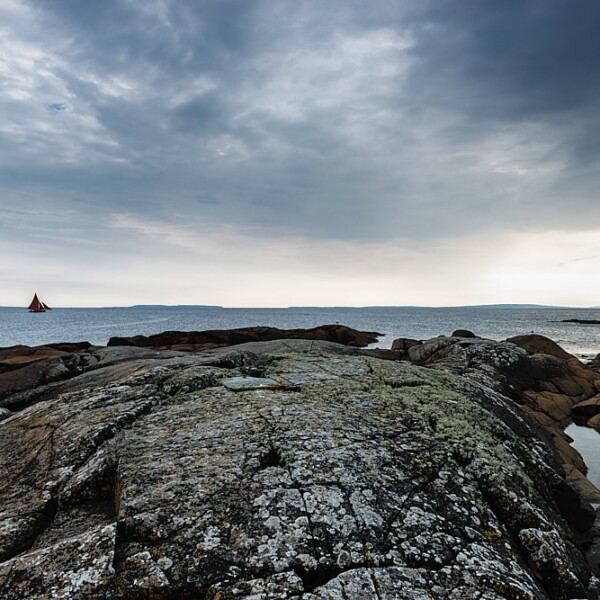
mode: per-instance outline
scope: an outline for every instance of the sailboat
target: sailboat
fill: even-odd
[[[30,312],[39,313],[44,312],[47,310],[52,310],[49,306],[39,300],[37,293],[35,293],[33,299],[28,308]]]

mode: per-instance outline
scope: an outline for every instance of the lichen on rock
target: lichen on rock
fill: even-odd
[[[551,483],[560,476],[554,453],[537,431],[534,420],[499,391],[451,373],[367,357],[332,353],[330,345],[310,344],[311,352],[295,352],[290,339],[285,349],[269,342],[267,355],[255,343],[253,350],[180,356],[172,354],[97,367],[67,382],[58,393],[0,422],[0,471],[7,484],[0,492],[0,593],[3,598],[45,597],[261,599],[456,598],[596,598],[595,581],[554,500]]]

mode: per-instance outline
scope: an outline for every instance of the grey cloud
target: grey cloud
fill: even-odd
[[[53,113],[61,112],[67,109],[68,105],[65,103],[49,103],[51,104],[46,104],[45,107],[48,112],[55,112]]]
[[[485,228],[543,226],[566,223],[573,228],[600,216],[596,200],[599,79],[595,73],[600,41],[593,30],[600,8],[591,3],[444,0],[432,2],[387,3],[243,0],[189,2],[55,1],[30,0],[29,4],[59,32],[61,53],[54,71],[71,96],[60,122],[80,116],[91,129],[87,136],[57,131],[47,145],[59,138],[65,146],[78,146],[81,160],[49,165],[42,150],[39,162],[26,155],[4,172],[3,183],[11,189],[27,188],[59,205],[84,197],[99,211],[120,209],[165,218],[187,214],[189,223],[208,219],[250,227],[262,225],[280,229],[283,234],[352,239],[404,238],[425,239]],[[566,194],[580,210],[564,219]]]

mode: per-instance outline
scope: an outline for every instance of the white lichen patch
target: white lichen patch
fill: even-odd
[[[11,591],[11,597],[35,597],[66,598],[102,596],[111,583],[114,573],[112,566],[113,561],[116,525],[112,524],[63,541],[53,546],[21,555],[0,565],[0,580],[5,579],[5,588]],[[29,581],[35,581],[35,589],[30,588]]]
[[[81,597],[123,597],[135,593],[176,597],[178,590],[224,598],[284,599],[481,598],[542,598],[549,595],[542,565],[550,565],[564,589],[579,589],[562,521],[546,501],[544,447],[516,432],[496,414],[519,416],[510,401],[491,389],[442,372],[363,357],[291,355],[266,359],[245,354],[230,368],[203,365],[200,354],[136,367],[117,365],[110,381],[38,406],[7,428],[7,445],[29,433],[18,467],[30,469],[17,491],[2,492],[6,505],[35,516],[27,522],[6,511],[0,522],[0,547],[16,553],[12,540],[24,540],[45,527],[44,507],[57,512],[51,526],[67,538],[59,544],[0,563],[0,576],[8,577],[9,599],[69,593]],[[85,507],[84,519],[117,518],[120,532],[91,526],[83,537],[69,537]],[[230,389],[220,383],[228,379],[249,384],[249,373],[261,375],[251,388]],[[493,364],[508,364],[515,356],[490,349]],[[24,573],[37,573],[36,590]],[[534,438],[525,420],[517,426]],[[524,566],[522,550],[528,551],[531,561]],[[277,386],[261,385],[266,380],[285,383]],[[117,543],[116,573],[111,572]]]

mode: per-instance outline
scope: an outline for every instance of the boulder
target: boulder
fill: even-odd
[[[32,347],[24,346],[13,346],[15,347],[3,348],[0,349],[0,373],[18,369],[38,362],[60,358],[71,355],[67,352],[45,346]]]
[[[600,414],[600,394],[598,394],[593,397],[575,404],[572,408],[573,414],[578,417],[592,417]]]
[[[406,338],[398,338],[393,341],[391,348],[393,351],[397,351],[406,354],[411,347],[416,346],[421,344],[422,342],[414,339]]]
[[[77,359],[73,360],[74,354],[80,351],[90,349],[91,345],[87,342],[52,344],[41,346],[31,347],[22,345],[0,348],[0,401],[3,405],[8,397],[21,391],[33,389],[40,385],[66,378],[75,373]]]
[[[421,345],[409,349],[409,357],[412,362],[432,368],[447,370],[462,375],[489,386],[521,403],[547,414],[559,423],[571,419],[573,405],[596,395],[600,386],[600,376],[547,338],[532,335],[513,338],[518,344],[513,341],[501,342],[479,338],[438,337],[425,341]]]
[[[588,365],[591,369],[596,370],[600,369],[600,354],[597,354],[595,358],[590,361],[589,361]]]
[[[472,338],[477,336],[472,332],[468,330],[462,329],[457,329],[451,335],[451,337]]]
[[[547,354],[565,360],[577,359],[562,348],[554,341],[544,336],[536,334],[528,334],[524,335],[520,335],[509,338],[506,341],[517,345],[523,348],[530,354]]]
[[[159,353],[143,359],[141,349],[114,348],[115,353],[138,350],[137,358],[100,357],[96,367],[60,383],[39,402],[0,424],[0,580],[4,599],[60,597],[78,598],[345,599],[410,598],[593,598],[595,582],[570,529],[586,527],[590,508],[570,495],[554,452],[534,419],[492,388],[448,372],[352,354],[352,348],[300,340],[272,342],[195,354]]]
[[[363,332],[341,325],[324,325],[310,329],[292,329],[286,330],[270,327],[253,327],[225,330],[216,330],[197,332],[189,332],[171,331],[149,336],[114,337],[109,340],[108,346],[134,346],[158,349],[168,349],[189,352],[253,342],[269,341],[281,339],[303,339],[329,341],[355,347],[364,347],[376,342],[382,334],[375,332]]]
[[[600,431],[600,415],[597,414],[589,419],[588,420],[586,424],[588,426]]]

